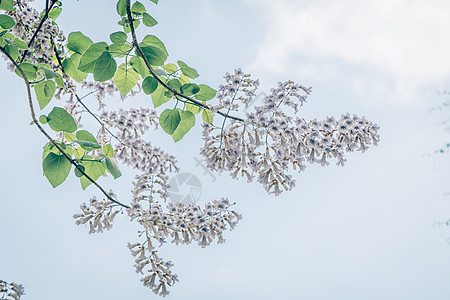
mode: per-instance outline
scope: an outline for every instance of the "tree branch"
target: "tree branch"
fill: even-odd
[[[36,30],[33,35],[28,44],[28,48],[29,48],[34,41],[43,24],[47,18],[49,13],[53,6],[57,1],[58,0],[51,0],[51,2],[49,6],[48,5],[48,1],[46,1],[46,10],[45,14],[41,20]],[[26,49],[23,54],[19,63],[21,63],[24,61],[25,57],[28,53],[28,49],[27,49]]]
[[[17,69],[23,78],[26,85],[29,106],[33,122],[38,128],[43,135],[57,148],[69,162],[77,168],[80,172],[83,175],[103,193],[107,198],[109,200],[121,206],[127,208],[131,208],[126,205],[121,203],[114,199],[94,180],[88,175],[84,171],[60,146],[54,139],[50,137],[48,133],[42,127],[36,117],[32,100],[30,84],[25,74],[19,65],[8,53],[3,47],[0,47],[0,51],[7,56],[7,57]]]
[[[177,96],[185,99],[191,103],[197,106],[210,110],[210,108],[206,105],[197,100],[182,94],[170,87],[165,83],[154,73],[154,69],[148,61],[145,55],[139,45],[137,41],[135,30],[133,22],[133,18],[131,13],[130,0],[126,0],[126,6],[127,16],[133,41],[133,44],[136,48],[138,52],[143,59],[151,75],[164,87],[172,93]],[[222,117],[228,118],[239,121],[244,122],[244,120],[240,118],[228,115],[228,114],[218,111],[217,112],[218,114],[224,116]]]

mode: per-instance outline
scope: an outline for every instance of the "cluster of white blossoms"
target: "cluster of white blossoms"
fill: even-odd
[[[138,243],[128,244],[128,248],[130,249],[132,255],[135,259],[135,265],[136,273],[144,274],[147,275],[140,279],[143,285],[151,289],[154,293],[164,297],[168,295],[169,293],[166,286],[171,286],[178,280],[177,275],[172,273],[171,268],[174,265],[169,261],[163,261],[157,254],[157,252],[152,245],[150,237],[147,235],[146,239],[144,243]]]
[[[220,85],[217,92],[216,97],[218,101],[218,104],[210,107],[213,112],[217,112],[218,110],[225,109],[236,111],[239,107],[238,101],[245,104],[246,109],[255,97],[255,92],[259,85],[259,80],[252,80],[249,74],[244,74],[240,68],[236,69],[234,74],[226,73],[225,77],[226,85]]]
[[[377,145],[379,139],[378,126],[362,117],[347,114],[338,119],[330,117],[322,121],[315,120],[307,121],[299,117],[295,118],[285,112],[283,108],[291,110],[295,115],[298,111],[298,106],[302,106],[311,90],[288,80],[287,82],[279,83],[277,88],[271,90],[271,94],[265,97],[263,106],[255,107],[255,111],[246,115],[245,122],[231,120],[231,127],[224,128],[225,119],[221,127],[210,124],[204,124],[203,136],[205,143],[200,153],[205,157],[207,168],[216,171],[229,171],[234,179],[239,175],[246,177],[249,182],[255,177],[263,185],[267,192],[279,195],[283,190],[291,190],[295,185],[295,181],[290,174],[291,169],[302,171],[306,168],[305,162],[327,165],[330,158],[337,158],[337,165],[345,165],[344,152],[363,151],[368,149],[369,145]],[[240,86],[234,87],[234,91],[228,91],[226,97],[233,100]],[[237,69],[236,74],[242,72]]]
[[[162,206],[159,202],[147,203],[142,203],[142,201],[133,201],[131,208],[127,209],[128,213],[132,220],[137,219],[151,237],[157,240],[162,244],[165,243],[167,238],[172,237],[171,242],[177,244],[189,244],[194,241],[202,248],[208,246],[215,240],[219,243],[224,243],[223,232],[229,227],[233,229],[242,217],[236,212],[230,209],[230,203],[228,199],[223,198],[220,200],[215,200],[211,203],[207,203],[203,209],[194,204],[185,205],[181,203],[169,203],[166,207],[167,211],[164,211]]]
[[[90,199],[89,206],[85,203],[80,206],[82,213],[80,214],[76,214],[73,216],[76,221],[76,224],[79,225],[85,224],[89,222],[89,234],[96,233],[100,233],[106,230],[110,230],[115,217],[120,211],[120,207],[116,204],[108,200],[99,200],[94,196]],[[111,197],[115,198],[115,196],[110,190]]]
[[[59,29],[57,25],[54,25],[52,19],[46,19],[43,23],[39,33],[29,47],[25,58],[29,60],[34,64],[41,63],[54,67],[54,65],[50,58],[52,57],[54,52],[52,43],[50,42],[53,38],[57,42],[62,42],[66,39],[63,33]],[[17,3],[22,9],[16,9],[8,13],[14,20],[17,24],[11,29],[11,33],[18,37],[28,44],[41,21],[41,16],[37,10],[27,4],[31,1],[21,0],[16,0]],[[24,54],[25,50],[19,50],[20,57]]]
[[[25,294],[24,289],[24,288],[21,284],[17,284],[13,282],[9,283],[2,280],[0,280],[0,299],[11,300],[18,300],[22,297],[21,296]]]

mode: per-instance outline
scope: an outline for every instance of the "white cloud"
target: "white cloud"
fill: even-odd
[[[274,72],[280,72],[288,67],[293,54],[298,57],[305,56],[324,60],[336,59],[352,64],[359,65],[382,74],[394,81],[396,91],[402,91],[409,94],[418,87],[431,84],[437,87],[450,77],[450,19],[448,15],[450,8],[450,2],[437,0],[431,1],[399,0],[356,1],[352,0],[333,1],[321,0],[316,1],[262,0],[246,0],[251,4],[262,9],[265,21],[268,25],[266,36],[252,64],[253,68]]]

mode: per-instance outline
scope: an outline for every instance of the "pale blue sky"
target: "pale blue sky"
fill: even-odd
[[[443,196],[449,189],[450,157],[443,155],[427,155],[450,139],[438,123],[449,114],[429,111],[446,99],[435,92],[450,87],[449,32],[450,21],[444,17],[450,10],[446,1],[286,1],[251,0],[241,1],[162,1],[158,6],[148,5],[159,24],[155,30],[139,28],[141,34],[154,31],[166,43],[172,62],[180,58],[198,69],[201,81],[216,86],[220,84],[223,74],[239,67],[262,80],[261,89],[267,92],[277,81],[290,79],[314,89],[301,113],[306,119],[349,112],[364,116],[380,125],[381,144],[365,153],[348,154],[346,166],[309,166],[305,172],[295,175],[297,187],[277,198],[267,195],[259,184],[232,180],[224,174],[214,182],[194,164],[202,143],[198,127],[177,144],[164,134],[153,134],[149,139],[177,156],[181,169],[196,175],[203,183],[202,203],[225,196],[234,201],[244,218],[235,230],[226,234],[227,243],[206,248],[166,245],[160,249],[160,256],[173,261],[180,280],[171,290],[170,299],[355,299],[450,299],[450,257],[450,227],[433,228],[433,223],[450,217],[450,200]],[[87,235],[88,229],[74,224],[73,215],[81,204],[98,192],[93,188],[82,191],[73,176],[61,186],[53,190],[42,175],[40,158],[45,139],[31,125],[22,82],[17,76],[3,70],[0,74],[4,102],[0,120],[3,128],[0,190],[2,205],[0,212],[1,241],[0,252],[0,279],[22,283],[26,287],[27,299],[118,299],[158,299],[153,293],[141,285],[126,244],[137,239],[136,226],[124,217],[118,217],[113,230],[99,235]],[[117,30],[114,1],[81,1],[66,1],[60,23],[65,33],[80,30],[96,41],[107,40],[109,33]],[[118,182],[106,177],[100,181],[107,187],[111,186],[123,201],[128,202],[134,172],[123,167],[124,175]],[[131,107],[150,105],[149,97],[128,99],[124,105]],[[88,98],[88,104],[95,108],[95,98]],[[110,99],[112,108],[117,99]]]

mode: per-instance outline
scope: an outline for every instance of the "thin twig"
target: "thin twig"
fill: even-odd
[[[126,0],[126,6],[127,16],[133,41],[133,44],[136,48],[139,54],[143,59],[151,75],[164,87],[172,93],[177,96],[188,100],[191,104],[210,110],[210,108],[206,105],[197,100],[180,93],[174,89],[170,87],[157,76],[154,72],[153,68],[147,59],[137,41],[135,30],[133,22],[133,18],[131,14],[130,0]],[[240,118],[229,115],[220,111],[216,112],[224,117],[239,121],[244,122],[244,120]]]
[[[84,171],[61,147],[43,128],[40,124],[36,117],[32,100],[30,84],[25,74],[19,65],[6,51],[3,47],[0,47],[0,51],[8,57],[8,58],[20,73],[26,85],[27,91],[28,101],[32,119],[34,124],[35,124],[43,135],[57,148],[69,162],[77,168],[82,175],[83,175],[93,184],[111,201],[121,206],[127,208],[131,208],[126,205],[121,203],[114,199],[94,180],[88,175]]]

